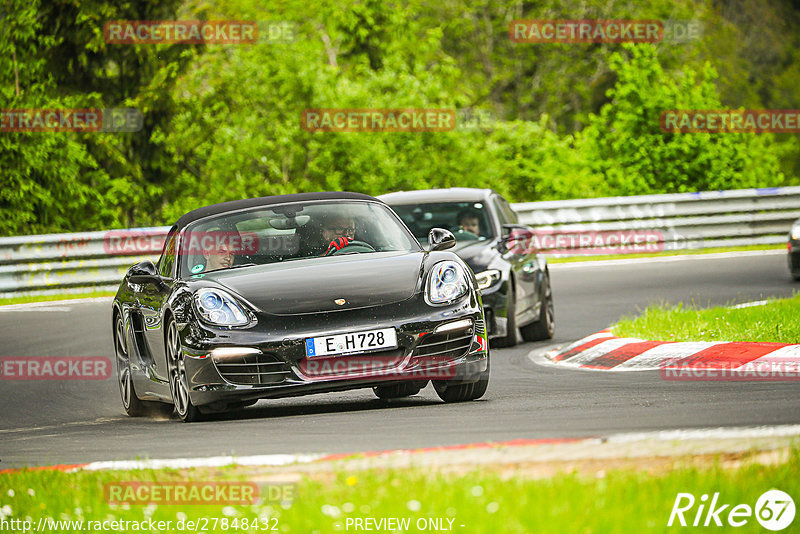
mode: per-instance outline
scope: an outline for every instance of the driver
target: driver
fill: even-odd
[[[457,224],[461,230],[480,236],[480,219],[478,214],[471,210],[464,210],[458,214],[457,220]]]
[[[233,265],[234,257],[234,252],[233,248],[229,242],[223,241],[217,245],[203,249],[203,255],[206,263],[204,271],[210,271],[229,268]]]
[[[322,230],[322,237],[324,242],[329,244],[323,256],[348,246],[354,239],[356,230],[354,218],[343,214],[336,214],[327,219],[323,225]]]

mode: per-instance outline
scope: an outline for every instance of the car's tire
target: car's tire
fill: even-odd
[[[177,415],[185,422],[192,422],[202,420],[204,415],[197,406],[193,405],[189,395],[188,380],[185,369],[185,356],[182,350],[180,338],[174,318],[169,318],[165,343],[168,368],[170,390]]]
[[[448,403],[455,402],[461,402],[480,399],[487,391],[490,374],[490,360],[488,352],[487,354],[487,366],[486,370],[482,372],[480,377],[477,381],[473,383],[450,385],[447,380],[437,381],[432,381],[436,392],[440,399]]]
[[[139,417],[147,414],[145,403],[139,399],[135,391],[125,333],[122,319],[119,314],[115,314],[113,338],[115,347],[117,380],[119,385],[121,398],[123,407],[128,415],[132,417]]]
[[[541,301],[540,314],[540,318],[536,321],[520,328],[520,332],[524,341],[537,341],[551,339],[555,332],[554,302],[553,301],[549,273],[546,273],[545,281],[544,294]]]
[[[507,303],[507,310],[506,335],[492,340],[493,347],[501,348],[505,348],[517,346],[516,308],[515,289],[513,279],[509,279],[509,289]]]
[[[391,399],[407,397],[417,394],[421,389],[418,383],[413,381],[401,383],[398,384],[384,385],[373,387],[373,391],[378,398],[383,399]]]

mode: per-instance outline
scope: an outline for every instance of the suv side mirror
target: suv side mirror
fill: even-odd
[[[446,250],[455,246],[456,242],[455,236],[448,230],[440,228],[432,228],[428,234],[429,250],[434,251]]]
[[[155,265],[151,260],[145,260],[131,267],[128,272],[128,280],[132,283],[140,285],[149,283],[153,283],[159,286],[162,282]]]
[[[528,247],[527,245],[532,233],[530,228],[524,225],[518,224],[502,224],[502,238],[499,245],[502,251],[507,251],[513,254],[524,254]]]

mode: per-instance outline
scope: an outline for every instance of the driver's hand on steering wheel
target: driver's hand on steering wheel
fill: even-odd
[[[325,253],[325,255],[331,254],[346,247],[351,243],[352,239],[345,237],[340,237],[331,241]]]

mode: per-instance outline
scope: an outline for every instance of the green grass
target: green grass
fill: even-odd
[[[94,291],[96,292],[78,293],[71,293],[44,295],[14,297],[0,298],[0,305],[20,304],[24,303],[43,302],[65,300],[114,296],[116,292],[108,291]]]
[[[728,307],[716,307],[704,309],[697,309],[693,307],[656,305],[650,306],[637,318],[626,317],[613,327],[613,333],[617,336],[666,341],[738,341],[800,343],[800,293],[791,298],[769,300],[766,305],[735,309]]]
[[[0,516],[10,519],[30,517],[35,525],[41,516],[61,520],[135,520],[172,521],[172,533],[178,520],[208,518],[208,531],[225,532],[223,528],[212,529],[214,519],[271,518],[282,532],[321,533],[347,531],[347,518],[409,518],[412,526],[408,532],[417,532],[416,521],[421,518],[453,519],[453,532],[481,533],[580,532],[612,533],[686,531],[681,527],[665,527],[678,492],[712,495],[719,491],[721,502],[754,506],[760,494],[774,487],[800,497],[800,451],[792,449],[785,463],[765,466],[746,461],[741,467],[726,469],[715,463],[699,469],[688,463],[654,474],[630,469],[613,469],[590,476],[568,473],[540,479],[517,477],[503,479],[487,468],[464,475],[446,475],[430,470],[393,470],[326,473],[313,479],[303,477],[294,488],[294,500],[280,503],[228,506],[189,505],[111,506],[104,501],[103,484],[112,481],[151,480],[235,480],[243,474],[232,469],[180,472],[173,471],[81,472],[26,471],[0,475]],[[753,516],[739,532],[763,532]],[[692,522],[697,505],[685,516]],[[226,532],[242,532],[248,529],[230,529]]]
[[[648,258],[681,255],[692,255],[746,251],[769,250],[786,250],[786,244],[778,244],[776,245],[760,245],[714,248],[668,251],[653,253],[629,254],[603,255],[586,255],[560,258],[552,257],[548,257],[548,263],[565,263],[587,261],[593,261],[623,259]]]

